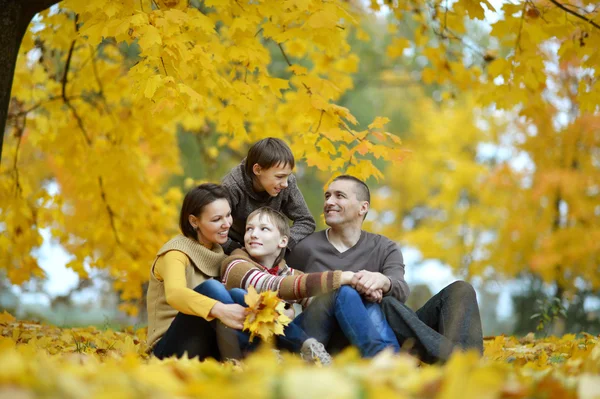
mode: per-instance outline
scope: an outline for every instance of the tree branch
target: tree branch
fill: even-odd
[[[164,61],[162,57],[160,57],[161,62],[166,76],[169,76],[168,71],[167,73],[166,67]]]
[[[318,125],[315,132],[318,133],[322,122],[323,116],[325,112],[325,110],[321,110],[321,112],[319,120]]]
[[[278,46],[282,54],[285,59],[285,60],[290,68],[292,65],[292,64],[289,59],[285,52],[281,43],[277,43]]]
[[[587,22],[593,26],[598,29],[600,29],[600,25],[599,25],[592,20],[587,18],[584,16],[570,9],[569,9],[564,5],[560,3],[555,0],[550,0],[550,2],[554,4],[559,8],[572,15],[586,22]]]
[[[104,94],[104,90],[102,82],[99,76],[97,68],[95,55],[97,51],[91,45],[90,47],[93,71],[99,88],[98,96],[99,94],[104,109],[107,114],[111,117],[116,126],[119,124],[112,112]],[[114,139],[107,134],[107,135],[112,143],[115,144]]]
[[[88,146],[91,146],[91,140],[88,135],[83,125],[83,121],[72,104],[66,94],[66,87],[68,80],[68,74],[72,57],[75,44],[76,40],[73,40],[70,47],[68,55],[62,80],[62,97],[64,102],[73,114],[81,131]]]
[[[59,2],[60,1],[54,0],[31,0],[24,3],[24,8],[30,16],[30,19],[36,14],[46,9]]]
[[[101,195],[102,201],[104,202],[109,218],[110,224],[116,241],[121,247],[121,242],[117,232],[115,223],[114,219],[115,215],[112,209],[108,203],[106,196],[106,193],[103,186],[103,180],[101,176],[99,176],[98,179]]]
[[[19,171],[17,166],[20,149],[20,144],[21,146],[22,139],[26,125],[26,115],[24,115],[22,124],[17,130],[18,138],[13,165],[13,169],[15,174],[15,181],[16,193],[18,194],[22,193],[22,187],[20,186],[19,175]]]
[[[285,52],[281,43],[277,42],[277,44],[285,60],[290,68],[292,65],[292,64],[289,59]],[[303,85],[307,91],[309,95],[312,95],[312,92],[310,88],[303,82],[302,83]]]

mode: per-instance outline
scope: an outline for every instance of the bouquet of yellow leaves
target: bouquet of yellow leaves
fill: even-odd
[[[254,287],[249,287],[248,292],[245,296],[245,301],[248,306],[246,310],[247,314],[244,323],[244,330],[250,331],[250,341],[253,341],[254,337],[258,336],[266,342],[275,334],[280,335],[284,334],[284,327],[288,325],[291,321],[284,313],[285,303],[277,296],[277,292],[273,291],[265,291],[259,294]]]

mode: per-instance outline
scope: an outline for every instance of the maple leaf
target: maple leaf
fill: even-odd
[[[245,301],[248,306],[246,309],[247,314],[244,323],[244,330],[250,331],[250,342],[257,336],[267,342],[274,334],[279,335],[283,335],[283,329],[292,321],[283,313],[284,307],[284,302],[277,296],[277,292],[268,290],[258,293],[252,285],[245,296]]]
[[[374,121],[370,124],[368,126],[369,129],[382,129],[384,126],[385,125],[390,122],[390,119],[386,117],[376,117]]]
[[[5,310],[0,315],[0,324],[6,324],[14,322],[16,320],[14,316],[13,316]]]

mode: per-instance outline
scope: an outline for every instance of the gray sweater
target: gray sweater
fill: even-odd
[[[237,247],[243,246],[246,220],[249,214],[260,207],[267,206],[281,212],[293,222],[291,229],[291,236],[288,243],[289,250],[293,249],[296,244],[315,230],[316,224],[297,185],[296,177],[292,174],[288,179],[288,187],[282,190],[276,197],[272,197],[266,192],[255,192],[253,188],[252,179],[244,172],[245,164],[245,158],[239,165],[235,167],[223,178],[222,185],[227,189],[232,209],[233,223],[229,233],[230,239],[236,242],[229,242],[224,246],[225,252],[230,252]]]
[[[337,270],[357,272],[363,270],[382,273],[391,280],[391,290],[385,295],[391,295],[402,302],[406,301],[410,291],[408,285],[404,279],[405,268],[401,252],[397,244],[384,236],[362,231],[358,242],[351,248],[341,254],[328,240],[324,230],[312,234],[297,244],[295,250],[286,256],[286,260],[289,266],[307,273]]]

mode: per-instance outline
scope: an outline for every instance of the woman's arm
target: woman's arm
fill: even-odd
[[[166,302],[175,309],[185,314],[198,316],[211,321],[214,317],[210,317],[210,311],[217,302],[216,300],[198,293],[187,287],[186,274],[186,267],[188,267],[189,260],[184,253],[177,251],[170,251],[158,258],[154,270],[155,276],[164,282]]]
[[[183,313],[201,317],[209,321],[217,318],[227,326],[238,329],[242,329],[245,316],[244,307],[237,304],[224,304],[209,297],[201,294],[187,287],[186,274],[186,267],[189,267],[189,261],[186,255],[178,251],[170,251],[159,258],[155,266],[154,273],[156,277],[164,282],[166,302],[175,309]]]

